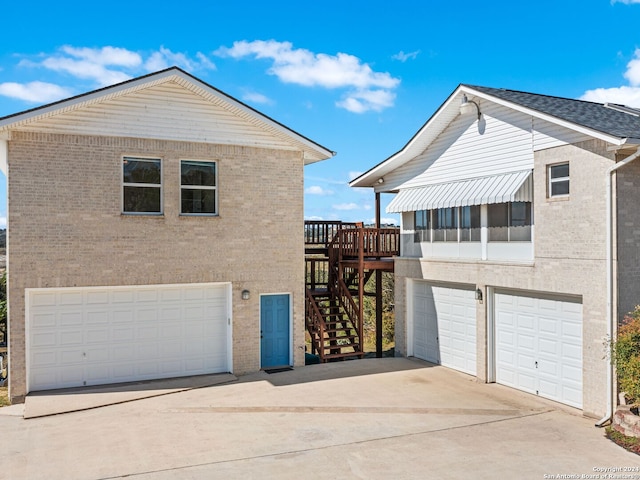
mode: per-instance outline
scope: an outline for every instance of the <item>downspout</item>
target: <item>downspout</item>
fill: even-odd
[[[607,287],[607,337],[612,340],[615,329],[613,311],[613,236],[612,175],[620,168],[632,162],[640,156],[640,147],[638,147],[636,152],[607,169],[606,176],[606,258],[607,277],[606,279]],[[601,427],[611,419],[614,413],[613,390],[613,364],[610,362],[607,369],[607,409],[604,417],[595,424],[596,427]]]

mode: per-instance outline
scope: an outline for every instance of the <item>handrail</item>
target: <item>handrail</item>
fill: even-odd
[[[313,333],[317,332],[318,338],[319,336],[318,344],[314,346],[320,357],[321,362],[324,360],[324,350],[323,346],[326,326],[325,325],[324,319],[316,303],[314,298],[309,289],[306,289],[306,308],[307,330],[310,330],[312,344],[317,341],[313,334]]]
[[[336,286],[339,294],[337,296],[342,307],[346,313],[357,335],[360,342],[362,342],[362,338],[359,326],[359,321],[358,308],[350,293],[346,284],[342,278],[339,278]]]

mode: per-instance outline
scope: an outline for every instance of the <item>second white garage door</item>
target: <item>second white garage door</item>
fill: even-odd
[[[173,285],[31,289],[26,291],[28,345],[27,368],[30,391],[225,372],[230,371],[230,284],[183,284]]]
[[[546,297],[534,293],[530,295],[526,294],[495,293],[496,371],[496,382],[551,399],[577,408],[582,408],[582,305],[576,301]]]
[[[476,375],[476,312],[475,295],[473,287],[465,288],[455,288],[416,280],[413,284],[413,355],[424,360],[452,368],[469,374]]]

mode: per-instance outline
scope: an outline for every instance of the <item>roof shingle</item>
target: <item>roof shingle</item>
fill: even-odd
[[[465,86],[512,103],[579,125],[613,136],[621,138],[640,138],[640,116],[614,109],[599,103],[530,93],[511,90],[469,85]]]

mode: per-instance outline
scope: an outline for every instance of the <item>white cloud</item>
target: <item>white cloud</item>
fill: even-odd
[[[622,87],[610,88],[599,88],[587,91],[579,99],[600,103],[607,103],[607,102],[625,105],[633,107],[640,107],[640,88],[627,86],[620,86]]]
[[[173,66],[177,66],[189,71],[195,71],[204,68],[214,70],[217,68],[211,60],[199,51],[196,55],[197,60],[190,59],[185,53],[174,52],[161,45],[159,51],[152,53],[150,57],[145,61],[144,67],[148,72],[152,72],[165,69]]]
[[[395,99],[395,93],[385,90],[359,90],[359,91],[348,93],[343,100],[336,102],[336,105],[354,113],[363,113],[370,110],[379,111],[392,106]]]
[[[611,4],[619,3],[628,4],[640,4],[640,0],[611,0]]]
[[[344,203],[340,204],[336,204],[332,205],[333,209],[342,211],[359,209],[359,206],[355,203]]]
[[[364,172],[358,171],[349,171],[348,174],[349,181],[351,181],[356,178],[360,176]]]
[[[31,83],[21,84],[12,82],[0,83],[0,95],[25,101],[35,103],[48,103],[68,97],[72,95],[71,90],[49,83],[36,81]]]
[[[417,51],[406,53],[404,51],[400,51],[400,52],[392,56],[392,59],[398,60],[404,63],[405,62],[410,59],[416,59],[419,54],[421,53],[419,49]]]
[[[316,195],[325,196],[334,194],[334,191],[326,189],[321,188],[323,187],[317,186],[311,186],[307,188],[306,188],[304,192],[305,194]]]
[[[244,101],[249,102],[260,104],[274,104],[273,100],[262,94],[255,92],[246,92],[242,98]]]
[[[122,68],[129,69],[138,67],[142,61],[140,54],[121,48],[108,46],[100,48],[95,48],[63,46],[58,54],[47,58],[42,62],[43,66],[51,70],[67,73],[77,78],[94,80],[99,86],[105,86],[131,79],[131,75],[122,71]]]
[[[251,56],[260,59],[268,59],[273,62],[267,73],[277,76],[283,83],[291,83],[309,87],[319,86],[330,89],[343,88],[353,89],[336,105],[356,113],[361,113],[371,110],[378,111],[392,106],[395,95],[390,91],[399,85],[400,80],[385,72],[375,72],[368,64],[364,63],[357,57],[344,53],[333,55],[312,52],[305,49],[294,49],[290,42],[264,41],[259,40],[251,42],[243,41],[234,42],[232,47],[221,47],[214,54],[223,57],[241,58]]]
[[[7,225],[7,218],[5,217],[0,217],[0,228],[5,229],[6,229]]]
[[[304,216],[305,220],[316,221],[320,221],[324,220],[324,218],[319,216]]]
[[[608,102],[622,104],[636,107],[640,107],[640,49],[636,49],[634,53],[634,58],[628,62],[627,69],[624,74],[630,85],[608,88],[598,88],[586,91],[580,98],[585,100],[602,103]],[[640,4],[640,0],[635,1]]]
[[[146,53],[146,58],[140,53],[123,48],[108,46],[94,48],[65,45],[52,54],[45,54],[43,60],[37,62],[25,59],[19,62],[19,66],[26,67],[43,67],[50,70],[70,75],[79,79],[89,80],[101,87],[119,83],[146,72],[161,70],[175,65],[189,71],[204,69],[215,69],[213,62],[201,52],[197,52],[194,59],[182,52],[174,52],[162,45],[158,51]]]

